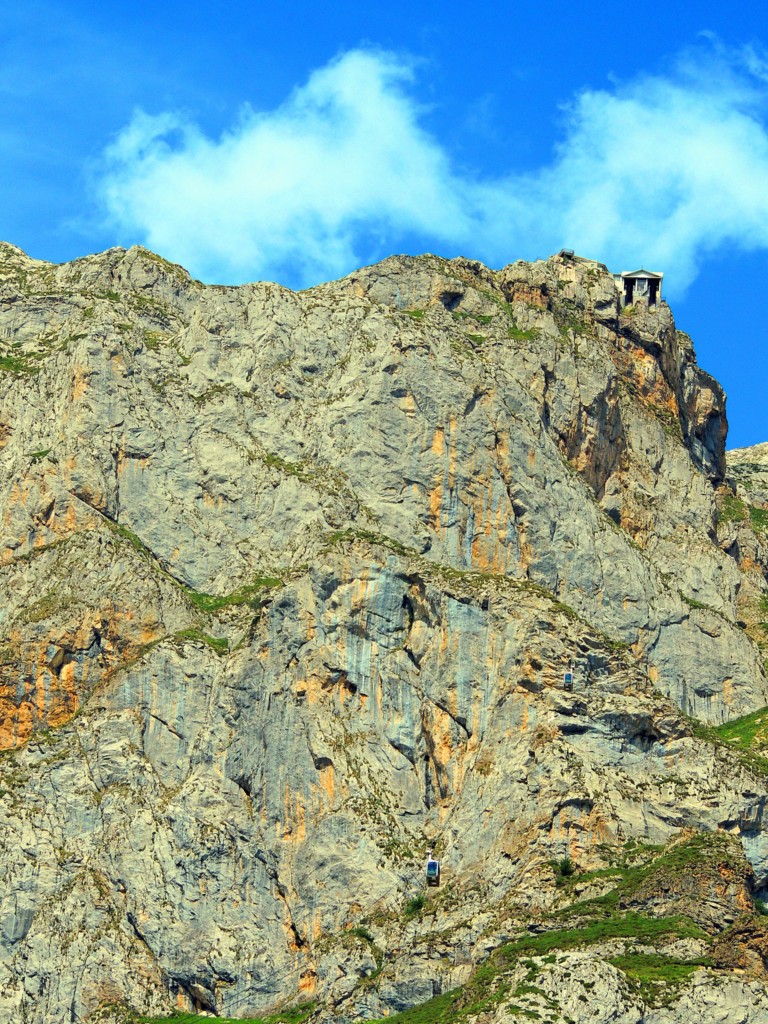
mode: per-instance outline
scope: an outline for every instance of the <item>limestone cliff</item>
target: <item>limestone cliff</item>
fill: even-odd
[[[762,655],[767,568],[759,496],[749,499],[725,458],[725,399],[664,306],[620,311],[613,279],[596,264],[561,257],[492,271],[472,261],[398,257],[299,294],[273,284],[207,288],[147,250],[115,250],[60,266],[34,261],[8,244],[0,248],[0,746],[0,1016],[39,1024],[134,1011],[202,1010],[239,1017],[307,999],[329,1021],[380,1017],[438,996],[436,1014],[484,1014],[489,1021],[525,1011],[579,1021],[586,991],[614,992],[617,1020],[681,1021],[702,997],[766,1013],[764,931],[752,902],[768,885],[765,783],[768,767],[754,741],[768,695]],[[442,856],[444,885],[424,895],[423,855],[433,845]],[[480,1007],[478,976],[504,995]]]

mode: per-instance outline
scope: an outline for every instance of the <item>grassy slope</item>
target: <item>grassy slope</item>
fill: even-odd
[[[511,1015],[536,1019],[540,1014],[524,1005],[526,994],[544,994],[534,983],[540,967],[530,957],[541,957],[543,963],[556,961],[556,953],[585,948],[612,940],[628,940],[624,950],[608,960],[626,975],[629,987],[650,1005],[668,1002],[697,969],[712,965],[708,956],[687,959],[648,951],[648,947],[679,938],[699,939],[709,946],[712,937],[685,914],[654,917],[626,907],[650,889],[674,889],[692,871],[715,870],[729,855],[729,839],[716,833],[694,835],[690,840],[675,844],[659,853],[653,848],[635,851],[651,858],[642,863],[624,863],[610,869],[573,876],[565,881],[566,886],[596,878],[616,879],[619,883],[601,896],[572,904],[555,913],[549,920],[550,929],[534,934],[521,934],[495,951],[476,971],[465,986],[386,1019],[387,1024],[452,1024],[504,1004]],[[528,971],[522,980],[512,986],[509,972],[520,964]],[[643,943],[642,952],[631,949],[635,942]]]

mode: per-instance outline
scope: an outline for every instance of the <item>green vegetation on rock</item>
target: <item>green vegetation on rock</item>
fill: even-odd
[[[768,706],[757,711],[714,728],[714,732],[724,741],[741,750],[759,753],[763,751],[768,751]],[[768,770],[768,760],[766,760],[766,770]]]
[[[456,1009],[456,1004],[461,995],[461,989],[439,995],[426,1002],[370,1024],[414,1024],[446,1024],[460,1019]]]
[[[315,1009],[315,1003],[309,1002],[300,1004],[294,1007],[265,1016],[244,1018],[214,1017],[193,1013],[178,1011],[168,1016],[145,1016],[128,1013],[125,1024],[202,1024],[214,1020],[219,1024],[301,1024],[309,1018]]]
[[[752,527],[757,533],[764,534],[768,534],[768,509],[754,506],[749,506],[749,516]]]
[[[763,718],[767,709],[762,709],[719,726],[709,726],[697,720],[687,718],[693,733],[696,737],[719,747],[727,746],[746,768],[764,777],[768,777],[768,756],[762,755]]]
[[[33,452],[28,453],[29,457],[34,463],[38,463],[44,460],[48,456],[52,449],[48,448],[47,449],[43,449]]]
[[[706,936],[705,932],[687,917],[679,915],[655,918],[632,912],[625,912],[586,922],[578,927],[549,931],[519,938],[501,947],[499,956],[509,962],[521,955],[542,955],[557,950],[568,950],[601,943],[611,939],[622,938],[650,942],[665,936],[676,936],[680,938],[701,938]]]
[[[721,498],[719,504],[719,522],[725,524],[732,522],[739,522],[746,521],[748,517],[747,507],[744,502],[739,499],[735,495],[726,493]]]
[[[573,904],[557,912],[556,917],[563,918],[579,917],[598,919],[621,917],[622,908],[630,907],[634,903],[642,904],[648,893],[661,886],[670,892],[683,887],[693,871],[700,871],[707,867],[728,861],[733,855],[732,839],[725,834],[718,832],[700,832],[684,841],[674,843],[647,861],[631,865],[626,864],[618,869],[620,883],[604,895]],[[691,930],[681,924],[682,931],[678,934],[699,935],[703,934],[699,927],[689,922]]]
[[[196,628],[190,628],[178,632],[173,635],[173,639],[180,641],[189,641],[203,643],[220,656],[227,654],[229,649],[229,640],[225,637],[213,637]]]
[[[426,905],[426,899],[423,894],[419,894],[407,901],[404,910],[404,915],[406,919],[410,919],[419,916]]]
[[[526,996],[537,996],[548,1006],[551,1001],[534,982],[545,965],[555,963],[558,954],[618,942],[620,951],[607,959],[626,975],[630,987],[649,1005],[663,1005],[675,998],[677,991],[697,969],[713,965],[710,957],[693,955],[688,959],[662,952],[669,940],[687,939],[710,945],[710,935],[686,914],[677,913],[655,916],[631,908],[634,899],[641,905],[658,890],[671,893],[697,871],[710,870],[719,880],[718,868],[735,854],[732,838],[721,833],[699,833],[663,849],[629,842],[620,852],[621,866],[577,874],[570,859],[564,875],[569,884],[584,879],[617,878],[619,883],[602,896],[571,905],[554,914],[539,932],[524,931],[497,949],[477,967],[465,985],[387,1019],[408,1024],[447,1024],[462,1021],[504,1003],[511,1015],[533,1016],[536,1012],[524,1006]],[[523,981],[515,986],[509,976],[519,965],[528,969]],[[415,898],[406,907],[407,916],[416,916],[422,909]],[[661,951],[648,948],[661,943]],[[696,901],[701,895],[694,885]],[[633,858],[640,858],[640,863],[629,863]],[[552,927],[560,919],[564,926]]]
[[[28,358],[12,355],[0,356],[0,372],[4,372],[13,374],[17,376],[32,375],[39,371],[39,367],[30,362]]]
[[[157,351],[160,347],[161,342],[164,340],[165,336],[162,332],[144,329],[142,333],[143,342],[146,348],[151,351]]]
[[[689,981],[693,973],[701,967],[712,966],[712,960],[708,958],[697,958],[685,960],[657,953],[637,952],[630,952],[621,955],[610,957],[609,961],[627,976],[633,988],[638,992],[645,1003],[652,1005],[667,1005],[675,999],[681,986]]]
[[[522,341],[531,341],[535,340],[539,333],[537,330],[523,329],[520,328],[515,325],[510,325],[507,332],[510,339]]]
[[[256,609],[259,605],[259,595],[266,590],[282,586],[282,580],[276,577],[268,576],[256,576],[252,582],[239,588],[235,591],[225,595],[214,595],[194,590],[190,588],[186,589],[186,594],[191,603],[200,610],[206,613],[214,613],[230,607],[245,605]]]

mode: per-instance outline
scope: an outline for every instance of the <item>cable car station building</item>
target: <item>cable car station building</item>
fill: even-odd
[[[634,271],[625,271],[612,275],[617,289],[620,295],[620,304],[622,308],[633,305],[638,300],[644,300],[649,308],[659,305],[662,300],[662,290],[663,272],[654,272],[642,269]],[[574,250],[562,248],[558,254],[562,259],[609,273],[607,266],[599,261],[575,255]]]
[[[632,272],[626,271],[613,275],[616,286],[620,293],[622,307],[630,306],[639,299],[644,299],[649,307],[654,306],[661,302],[661,293],[663,274],[640,269]]]

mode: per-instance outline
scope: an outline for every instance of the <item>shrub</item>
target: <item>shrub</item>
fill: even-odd
[[[426,899],[423,894],[419,894],[407,902],[405,906],[404,913],[405,919],[410,919],[419,915],[423,909],[426,903]]]
[[[557,862],[557,868],[558,874],[562,877],[567,877],[572,876],[575,870],[575,865],[570,856],[567,855]]]

